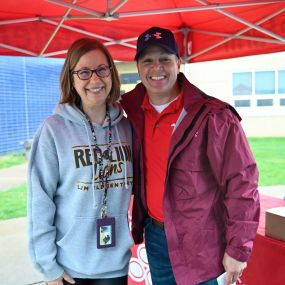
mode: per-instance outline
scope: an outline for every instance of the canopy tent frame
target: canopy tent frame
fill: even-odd
[[[106,46],[118,45],[130,48],[135,50],[136,45],[131,43],[136,41],[137,37],[132,37],[116,39],[97,33],[91,32],[69,25],[68,22],[78,19],[92,21],[92,20],[115,21],[122,18],[141,17],[152,15],[193,12],[194,13],[198,11],[209,10],[222,14],[244,25],[246,27],[234,33],[223,33],[219,31],[197,29],[186,26],[173,30],[174,33],[178,33],[183,37],[182,58],[184,62],[187,62],[234,39],[281,45],[285,47],[285,38],[261,26],[265,22],[285,12],[285,7],[255,22],[251,22],[224,9],[231,8],[244,7],[265,5],[277,3],[284,3],[284,0],[243,1],[217,4],[212,4],[205,0],[194,0],[201,5],[169,9],[161,9],[123,12],[119,12],[120,8],[130,0],[122,0],[113,7],[110,0],[106,0],[107,7],[105,12],[101,12],[88,8],[76,4],[77,0],[73,0],[71,3],[60,0],[44,0],[53,4],[67,8],[66,12],[61,16],[50,16],[48,17],[42,16],[4,20],[0,21],[0,26],[32,22],[43,22],[55,27],[52,33],[44,45],[39,53],[1,42],[0,47],[13,51],[23,53],[24,55],[40,57],[53,57],[66,54],[67,49],[58,50],[50,52],[46,51],[60,29],[66,29],[78,33],[82,35],[96,38],[102,40]],[[192,43],[190,37],[194,33],[213,35],[223,38],[223,39],[193,54],[191,49]],[[264,37],[243,35],[250,30],[255,30],[266,36]],[[72,10],[80,12],[84,14],[75,16],[69,15]]]

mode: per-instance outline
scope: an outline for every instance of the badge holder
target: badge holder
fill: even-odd
[[[110,217],[108,218],[106,213],[106,209],[102,209],[101,217],[102,218],[97,220],[97,248],[99,249],[101,248],[114,247],[116,243],[115,224],[115,219],[114,217]]]

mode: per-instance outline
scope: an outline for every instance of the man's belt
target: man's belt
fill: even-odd
[[[164,222],[159,221],[153,218],[151,218],[152,223],[156,226],[164,230]]]

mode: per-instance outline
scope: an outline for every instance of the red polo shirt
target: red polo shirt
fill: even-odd
[[[155,219],[163,222],[163,199],[165,178],[167,165],[167,161],[169,153],[169,147],[171,136],[178,118],[183,108],[183,94],[180,94],[178,98],[169,105],[160,113],[157,112],[154,107],[150,104],[148,95],[146,95],[142,104],[144,111],[145,117],[144,140],[144,162],[145,174],[146,196],[148,211],[149,215]]]

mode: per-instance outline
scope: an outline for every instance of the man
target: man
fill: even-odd
[[[152,27],[140,35],[137,42],[136,62],[141,81],[136,88],[123,96],[122,104],[132,124],[134,132],[134,160],[135,182],[132,230],[135,243],[143,242],[143,229],[145,234],[145,242],[153,285],[172,285],[217,284],[216,278],[226,271],[226,285],[236,282],[241,275],[251,254],[253,240],[257,230],[259,218],[259,197],[257,189],[258,173],[256,164],[243,131],[239,123],[240,117],[232,107],[225,103],[207,95],[191,84],[180,71],[181,62],[177,44],[171,31],[157,27]]]

